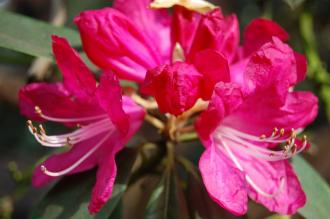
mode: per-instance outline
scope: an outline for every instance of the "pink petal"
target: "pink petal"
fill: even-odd
[[[296,61],[297,73],[297,81],[299,82],[304,80],[306,76],[307,70],[307,61],[304,55],[301,54],[297,52],[294,52],[295,57]]]
[[[234,14],[228,15],[230,16],[225,17],[225,28],[224,26],[225,31],[224,35],[222,39],[223,42],[219,50],[220,51],[226,56],[230,63],[231,62],[232,62],[236,55],[239,45],[240,38],[239,25],[238,19],[236,15]]]
[[[177,43],[178,42],[182,47],[184,51],[184,54],[186,55],[188,54],[194,38],[198,25],[199,21],[201,17],[201,14],[195,12],[187,9],[181,6],[175,6],[172,21],[172,40],[173,44]]]
[[[245,181],[243,173],[233,166],[232,161],[226,157],[226,156],[220,148],[216,148],[217,146],[213,145],[208,147],[201,157],[199,163],[199,167],[202,177],[203,181],[208,192],[211,198],[219,205],[237,216],[245,214],[247,211],[247,190]]]
[[[122,97],[122,93],[120,85],[118,80],[116,76],[109,72],[104,72],[101,76],[100,80],[100,84],[96,91],[96,95],[100,105],[108,114],[111,120],[117,127],[122,134],[125,135],[127,134],[129,127],[128,118],[127,114],[123,111]]]
[[[215,9],[202,17],[197,30],[195,36],[193,43],[191,47],[190,53],[193,54],[199,51],[207,49],[214,49],[224,54],[229,61],[232,61],[236,53],[237,48],[239,43],[239,33],[238,22],[235,14],[225,18],[221,13],[220,9]]]
[[[95,214],[96,213],[101,209],[111,196],[116,175],[117,171],[114,154],[109,154],[108,156],[103,159],[102,160],[99,165],[99,167],[97,173],[97,178],[96,183],[93,188],[90,202],[88,206],[88,209],[91,214]]]
[[[229,68],[227,60],[222,54],[214,50],[208,49],[203,51],[195,53],[194,57],[192,62],[199,72],[203,74],[204,78],[203,91],[203,99],[209,100],[211,96],[215,85],[220,81],[225,82],[229,82],[230,78]]]
[[[59,153],[51,156],[45,161],[41,164],[36,167],[33,174],[32,182],[35,187],[39,187],[44,185],[53,180],[57,177],[52,177],[45,174],[41,171],[41,165],[45,166],[48,170],[54,172],[63,170],[69,167],[76,162],[85,154],[95,146],[96,146],[99,141],[104,137],[104,133],[97,136],[76,144],[67,152]],[[68,175],[80,172],[85,171],[92,168],[97,165],[98,161],[98,157],[103,154],[103,151],[99,149],[99,150],[95,152],[84,161],[77,167],[69,173],[66,175]],[[117,140],[113,138],[115,137],[110,138],[112,141]]]
[[[224,117],[232,113],[242,104],[243,98],[242,94],[241,89],[238,85],[231,83],[227,83],[219,82],[215,87],[214,91],[207,109],[201,113],[196,123],[196,129],[202,140],[207,140],[212,133],[218,126]]]
[[[171,65],[163,65],[148,71],[147,74],[146,79],[143,85],[142,91],[146,94],[154,96],[158,104],[159,108],[163,113],[168,112],[175,115],[179,115],[193,106],[201,94],[201,86],[202,76],[193,66],[183,62],[177,62]]]
[[[243,47],[244,51],[244,55],[247,56],[256,51],[264,44],[270,41],[272,41],[272,37],[276,37],[280,39],[282,41],[287,41],[289,37],[288,33],[280,26],[276,23],[270,20],[265,19],[261,18],[257,18],[250,22],[250,23],[246,28],[244,34],[244,43]]]
[[[57,64],[63,75],[63,81],[65,88],[76,97],[80,99],[91,98],[94,94],[96,87],[96,82],[94,77],[92,73],[89,69],[84,63],[81,59],[79,55],[70,45],[66,39],[53,35],[52,38],[52,45],[53,51]]]
[[[105,8],[105,9],[86,11],[81,13],[75,20],[80,32],[83,44],[84,50],[92,61],[102,69],[109,70],[113,70],[120,78],[142,82],[146,74],[146,70],[154,67],[161,63],[162,58],[153,43],[142,30],[141,30],[128,18],[120,12],[111,8]]]
[[[306,197],[304,193],[296,175],[290,164],[287,160],[270,162],[259,159],[256,159],[250,156],[241,157],[240,162],[244,169],[246,173],[255,183],[259,187],[265,192],[272,194],[276,193],[280,187],[281,181],[282,176],[285,181],[283,189],[274,197],[267,197],[260,194],[250,186],[249,193],[250,198],[263,205],[271,211],[286,215],[289,214],[294,214],[297,210],[305,205],[306,201]]]
[[[144,120],[145,112],[144,108],[136,104],[131,98],[127,96],[123,96],[123,101],[122,99],[123,105],[123,109],[128,116],[129,124],[129,130],[127,136],[126,136],[124,141],[127,142],[136,132],[140,127],[142,124]]]
[[[137,27],[143,32],[147,35],[147,37],[151,40],[154,47],[157,47],[156,51],[160,54],[163,60],[162,61],[164,64],[170,60],[171,51],[170,32],[170,28],[171,18],[166,10],[154,10],[150,9],[150,0],[115,0],[113,3],[113,7],[123,13],[132,20]]]
[[[305,127],[309,124],[316,118],[318,110],[318,99],[310,92],[301,91],[297,92],[293,92],[289,93],[283,106],[279,107],[274,107],[271,105],[264,104],[263,99],[267,99],[267,96],[262,98],[258,95],[248,98],[235,113],[226,118],[226,123],[242,131],[259,136],[263,134],[271,134],[274,127],[283,128],[289,131],[293,128],[296,129]]]
[[[247,58],[243,59],[241,59],[238,61],[234,63],[229,66],[230,68],[230,77],[231,81],[240,85],[243,87],[245,86],[245,81],[244,75],[246,67],[249,61],[249,59]]]
[[[249,62],[246,67],[244,75],[245,88],[245,92],[252,93],[261,97],[267,96],[269,98],[263,98],[264,104],[268,104],[274,106],[280,106],[284,104],[286,96],[290,87],[294,85],[297,81],[296,63],[294,54],[291,48],[287,45],[283,43],[277,38],[273,38],[273,41],[266,43],[255,53],[251,57]]]
[[[105,112],[97,106],[94,101],[86,102],[76,101],[64,87],[62,83],[46,84],[48,83],[34,83],[24,86],[19,92],[19,103],[20,109],[22,114],[33,120],[43,121],[43,120],[35,111],[35,106],[38,106],[42,111],[42,113],[48,116],[62,118],[74,118],[94,116],[99,115]]]

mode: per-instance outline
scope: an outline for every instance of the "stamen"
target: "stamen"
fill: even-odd
[[[49,136],[47,135],[45,130],[42,125],[39,125],[40,130],[38,131],[33,125],[31,121],[27,122],[30,132],[34,135],[36,139],[41,145],[49,147],[62,147],[68,145],[68,146],[72,146],[75,144],[102,133],[106,131],[111,130],[113,125],[109,119],[104,119],[97,122],[90,124],[72,132],[67,134]]]
[[[27,123],[28,128],[31,133],[33,134],[37,132],[37,130],[34,126],[31,120],[28,120]]]
[[[257,158],[263,159],[269,161],[276,161],[288,159],[292,157],[296,154],[301,152],[307,147],[308,143],[305,137],[302,145],[300,150],[295,142],[296,136],[296,132],[293,128],[290,133],[286,138],[280,136],[283,132],[285,136],[285,132],[281,131],[277,136],[278,129],[274,128],[272,135],[269,137],[263,135],[259,137],[242,132],[232,128],[225,126],[223,126],[218,129],[215,139],[226,138],[226,142],[232,142],[232,146],[241,151]],[[286,145],[284,145],[284,149],[280,151],[276,151],[266,148],[260,146],[256,146],[253,142],[269,143],[275,143],[277,144],[285,142],[286,140]]]
[[[60,171],[55,171],[57,172],[49,171],[43,164],[41,167],[41,171],[47,175],[50,176],[56,177],[64,175],[70,172],[80,165],[83,162],[89,157],[109,138],[111,134],[111,132],[105,136],[105,137],[100,140],[96,146],[95,146],[90,150],[83,156],[77,161],[69,167]]]
[[[271,136],[273,137],[277,135],[278,132],[278,128],[276,127],[274,127],[273,131]]]
[[[75,118],[64,118],[52,117],[44,114],[39,106],[35,106],[35,112],[42,118],[46,120],[52,121],[55,122],[68,122],[66,123],[75,122],[73,123],[78,122],[90,121],[97,120],[106,118],[109,117],[105,114],[94,116],[85,117]]]
[[[277,190],[273,193],[269,193],[262,190],[253,180],[244,170],[244,168],[243,168],[234,154],[231,150],[230,148],[220,137],[219,139],[224,147],[229,156],[232,160],[236,166],[239,170],[246,173],[245,177],[247,181],[258,193],[259,194],[269,198],[272,198],[276,196],[283,191],[284,188],[285,178],[283,177],[280,178],[280,185]]]

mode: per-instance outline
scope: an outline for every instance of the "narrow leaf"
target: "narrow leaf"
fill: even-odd
[[[63,27],[57,27],[45,22],[34,19],[29,17],[6,11],[0,9],[0,47],[2,47],[24,53],[30,55],[40,57],[44,57],[51,58],[51,35],[54,34],[62,36],[67,38],[74,47],[81,46],[79,34],[75,31],[71,29]]]
[[[299,213],[307,219],[324,218],[329,218],[330,212],[329,203],[330,205],[330,189],[328,185],[324,180],[303,158],[297,156],[293,158],[293,165],[297,173],[301,183],[307,196],[307,202],[304,208],[300,209]]]
[[[159,184],[155,189],[151,196],[146,208],[144,216],[144,219],[175,219],[179,218],[179,202],[177,194],[177,189],[175,176],[173,170],[166,170]]]

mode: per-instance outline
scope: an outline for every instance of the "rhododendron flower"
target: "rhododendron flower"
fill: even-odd
[[[138,129],[144,119],[144,110],[136,104],[127,96],[122,97],[120,85],[115,75],[109,72],[103,72],[98,86],[91,72],[78,55],[70,46],[66,40],[53,35],[53,52],[58,65],[63,75],[63,83],[35,83],[27,85],[21,89],[19,95],[21,112],[32,120],[57,122],[62,123],[70,127],[76,126],[79,128],[67,134],[55,135],[47,135],[42,125],[39,130],[33,126],[32,122],[28,120],[28,125],[31,132],[42,145],[55,148],[69,146],[69,151],[50,156],[47,160],[37,167],[33,174],[33,186],[40,187],[59,176],[71,174],[87,170],[98,165],[97,178],[88,208],[91,213],[97,213],[110,196],[116,176],[116,170],[115,155]]]
[[[239,35],[237,18],[233,15],[224,18],[219,8],[203,15],[186,9],[180,6],[176,6],[172,18],[165,10],[151,10],[149,6],[150,0],[124,1],[116,0],[113,8],[108,8],[82,12],[75,20],[81,34],[84,49],[91,60],[102,69],[112,69],[120,78],[132,80],[141,83],[146,79],[144,93],[150,95],[155,96],[162,112],[168,112],[178,115],[190,108],[198,98],[209,99],[215,84],[219,81],[229,81],[229,68],[225,56],[229,53],[236,51],[235,45],[238,45]],[[185,83],[176,83],[174,87],[164,81],[162,87],[164,92],[174,92],[169,96],[178,96],[171,105],[165,98],[158,98],[159,95],[155,95],[158,85],[159,77],[168,78],[175,78],[179,81],[189,80]],[[178,51],[176,45],[180,45],[182,56],[182,60],[173,60],[172,54]],[[209,49],[214,47],[224,52],[223,54]],[[188,70],[193,72],[191,76],[187,77]],[[212,28],[216,28],[215,32]]]
[[[303,91],[291,91],[293,86],[307,73],[300,70],[304,68],[301,61],[296,61],[296,57],[292,49],[275,37],[271,41],[266,43],[259,49],[250,55],[246,65],[235,72],[237,80],[229,83],[219,82],[215,88],[207,110],[202,113],[196,124],[196,128],[206,149],[200,159],[199,166],[206,189],[213,200],[226,209],[236,215],[242,215],[246,213],[248,196],[255,201],[263,205],[272,211],[284,214],[292,214],[305,204],[306,198],[297,177],[288,160],[291,157],[307,148],[309,144],[304,136],[302,140],[297,139],[297,134],[301,132],[307,125],[315,119],[318,110],[317,99],[312,93]]]

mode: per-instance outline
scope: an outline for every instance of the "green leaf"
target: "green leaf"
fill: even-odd
[[[275,215],[272,215],[264,219],[291,219],[291,216],[285,215],[273,214]]]
[[[321,96],[325,104],[326,112],[327,117],[330,122],[330,86],[326,85],[323,85],[321,88]]]
[[[303,158],[297,156],[293,158],[293,165],[297,173],[304,190],[307,196],[307,202],[304,208],[300,209],[299,213],[307,219],[325,218],[329,218],[330,212],[329,203],[330,205],[330,189],[328,185],[324,180]]]
[[[179,202],[178,198],[176,181],[175,176],[173,170],[166,170],[163,175],[162,180],[161,178],[159,185],[155,189],[151,196],[144,213],[144,219],[175,219],[179,218]]]
[[[2,10],[0,10],[0,47],[2,47],[24,53],[32,56],[52,58],[51,47],[51,35],[54,34],[67,38],[74,47],[80,46],[81,44],[79,34],[74,30],[68,28],[62,27],[57,27],[45,22],[41,21],[25,16]]]
[[[309,12],[304,12],[300,17],[300,29],[301,35],[304,41],[307,59],[308,61],[308,76],[315,80],[317,82],[323,84],[329,84],[330,82],[330,75],[327,71],[318,53],[317,48],[316,38],[314,32],[313,21],[313,17],[311,13]]]
[[[93,185],[94,185],[96,176],[95,171],[90,171],[83,173],[65,177],[57,183],[35,209],[32,213],[31,218],[34,219],[61,219],[65,218],[76,219],[93,219],[91,218],[99,219],[108,218],[113,212],[120,201],[123,194],[126,191],[128,178],[132,167],[136,157],[136,151],[132,149],[124,149],[118,156],[116,160],[117,161],[118,171],[114,188],[110,199],[98,214],[94,215],[89,215],[87,208]]]

